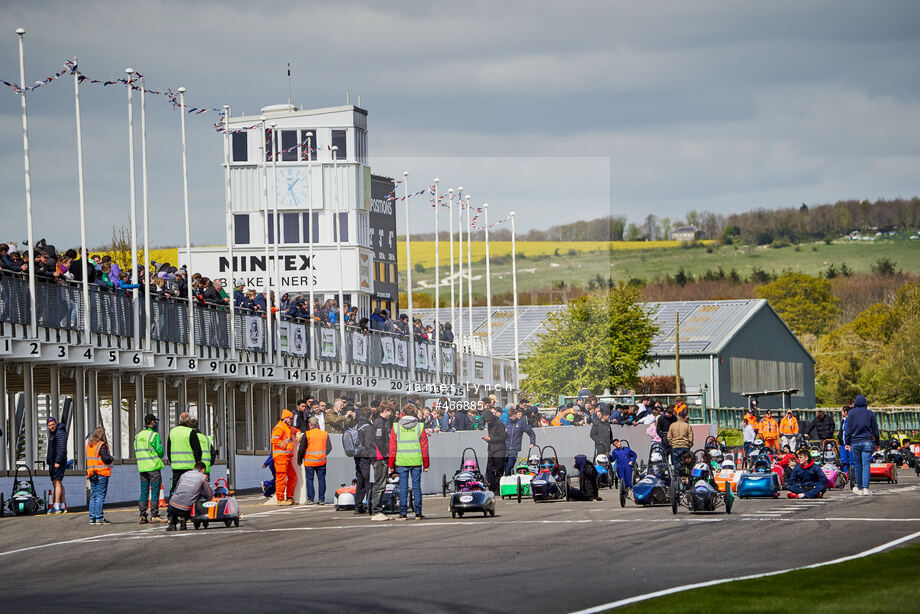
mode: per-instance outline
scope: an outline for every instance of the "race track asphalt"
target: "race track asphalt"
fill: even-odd
[[[812,564],[854,554],[920,531],[920,480],[905,470],[898,485],[873,485],[873,497],[855,497],[848,491],[835,491],[815,502],[785,499],[737,501],[732,514],[692,515],[684,509],[675,517],[669,507],[644,509],[629,501],[624,509],[613,495],[598,503],[499,502],[496,518],[451,519],[441,496],[424,498],[426,520],[374,522],[328,506],[275,508],[261,505],[261,497],[240,497],[244,515],[241,527],[167,533],[165,527],[136,525],[136,512],[128,508],[106,510],[112,526],[90,527],[86,513],[0,519],[0,603],[5,611],[163,611],[167,608],[226,608],[230,611],[286,611],[305,607],[314,612],[567,612],[679,585]]]

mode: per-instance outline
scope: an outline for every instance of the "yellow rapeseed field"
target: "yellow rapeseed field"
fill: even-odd
[[[169,262],[172,266],[177,266],[178,260],[178,248],[160,248],[150,250],[150,258],[152,262],[163,263]],[[115,258],[115,253],[101,250],[91,250],[90,255],[109,255]],[[138,251],[138,263],[143,264],[144,260],[143,251],[142,249]]]
[[[573,249],[578,253],[611,250],[642,250],[646,249],[680,247],[680,241],[582,241],[576,242],[554,241],[516,241],[516,253],[531,257],[546,255],[552,255],[557,251],[563,256]],[[412,241],[411,250],[413,266],[420,264],[426,268],[433,267],[435,262],[435,241]],[[511,255],[511,241],[490,241],[490,252],[493,257]],[[472,246],[472,260],[475,262],[485,257],[485,241],[473,241]],[[450,265],[450,245],[448,241],[442,241],[439,248],[440,254],[439,260],[442,265]],[[398,243],[398,257],[401,270],[405,270],[406,256],[406,248],[404,239]],[[454,242],[455,263],[459,257],[459,243]],[[463,249],[465,263],[467,247],[464,242]]]

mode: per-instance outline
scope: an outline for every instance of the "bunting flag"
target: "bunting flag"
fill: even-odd
[[[79,72],[78,65],[68,59],[60,70],[30,86],[24,86],[0,78],[0,84],[9,87],[17,94],[34,91],[65,76],[77,74],[80,84],[88,83],[105,87],[112,85],[120,85],[149,94],[166,98],[175,110],[180,106],[178,94],[170,89],[160,90],[140,87],[137,83],[139,79],[143,79],[143,75],[136,72],[130,78],[124,77],[108,80],[94,79]],[[449,200],[445,202],[446,195],[439,194],[435,203],[435,185],[401,197],[396,197],[396,186],[401,185],[402,179],[394,182],[394,189],[384,196],[384,200],[394,202],[428,194],[432,197],[430,201],[431,208],[438,206],[448,208],[452,205]],[[186,107],[186,113],[197,116],[207,113],[217,113],[220,119],[212,124],[217,133],[226,133],[223,109],[203,107]],[[296,150],[307,150],[307,138],[288,148],[278,150],[274,155],[278,156]],[[469,207],[475,214],[471,219],[471,228],[475,230],[484,230],[486,226],[478,226],[477,222],[483,212],[483,208]],[[230,130],[231,134],[246,132],[261,128],[261,123]],[[271,150],[271,129],[266,129],[266,150]],[[489,225],[490,228],[506,223],[511,218],[505,217]],[[308,150],[312,153],[319,153],[316,145],[311,145]],[[458,203],[462,211],[465,206],[461,193]],[[271,152],[266,158],[271,161]],[[327,146],[327,150],[331,151],[331,146]]]
[[[21,94],[23,91],[28,92],[33,91],[41,87],[59,79],[64,76],[71,74],[75,71],[77,67],[73,62],[68,60],[64,64],[61,70],[44,79],[37,81],[31,86],[27,86],[23,88],[18,84],[0,78],[0,83],[13,89],[14,93]]]

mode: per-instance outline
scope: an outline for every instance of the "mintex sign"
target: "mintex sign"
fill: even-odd
[[[315,292],[337,292],[341,284],[346,293],[373,293],[373,283],[367,263],[371,259],[371,255],[353,247],[343,248],[341,254],[341,278],[338,251],[333,247],[314,248],[312,260],[308,248],[279,248],[277,263],[272,248],[266,258],[264,248],[235,249],[232,263],[225,247],[210,248],[193,248],[189,269],[211,279],[219,279],[226,285],[230,285],[231,270],[235,282],[259,291],[275,287],[276,263],[282,292],[307,292],[312,287]],[[179,249],[179,265],[186,264],[185,249]]]

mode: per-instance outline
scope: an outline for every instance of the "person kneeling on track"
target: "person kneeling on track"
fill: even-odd
[[[177,531],[176,524],[178,520],[181,530],[186,530],[186,522],[192,514],[196,502],[200,499],[209,500],[212,496],[212,491],[206,477],[206,464],[200,461],[194,465],[194,470],[185,472],[180,478],[168,503],[167,514],[169,522],[166,531]]]
[[[811,498],[822,497],[826,489],[827,480],[825,474],[813,461],[808,450],[800,449],[797,453],[798,464],[791,472],[788,482],[788,498]]]
[[[597,481],[597,474],[595,466],[588,460],[587,456],[582,454],[574,456],[574,466],[579,472],[579,483],[578,488],[569,486],[568,495],[568,499],[576,501],[601,501]]]
[[[625,481],[627,487],[632,487],[633,483],[633,468],[638,455],[622,442],[618,439],[614,439],[612,443],[613,447],[611,454],[611,458],[615,465],[618,478]]]

